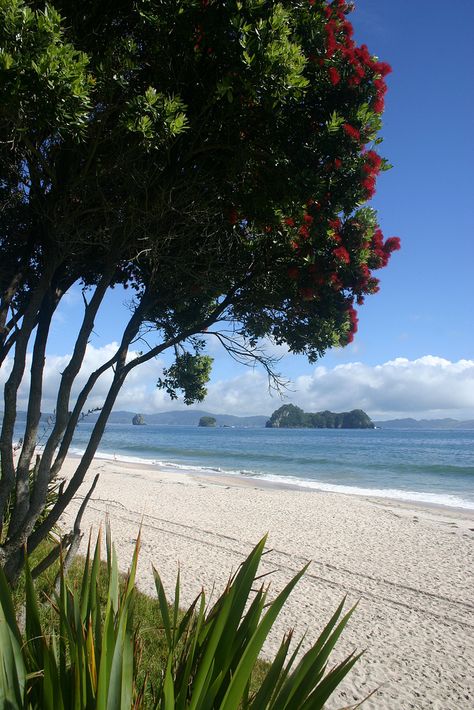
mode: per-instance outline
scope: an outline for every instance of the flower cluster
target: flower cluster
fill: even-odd
[[[329,67],[328,72],[329,78],[333,86],[335,86],[340,82],[341,78],[339,72],[337,68],[333,66]]]
[[[370,199],[375,193],[376,178],[380,171],[382,163],[382,159],[374,150],[369,150],[365,155],[365,162],[362,168],[363,177],[361,183],[362,186],[365,190],[367,199]]]
[[[349,330],[346,336],[346,344],[353,342],[354,336],[358,329],[358,318],[357,311],[353,307],[351,303],[347,308],[346,311],[348,317],[349,325]]]
[[[330,203],[309,200],[305,209],[299,218],[287,217],[282,220],[284,227],[289,229],[294,259],[287,268],[287,277],[296,285],[296,293],[301,302],[310,304],[327,299],[329,292],[340,302],[341,316],[347,320],[347,329],[341,337],[341,344],[351,343],[357,330],[357,313],[353,306],[364,304],[364,295],[376,293],[379,289],[379,281],[371,272],[388,264],[391,253],[400,248],[400,240],[396,236],[385,240],[380,228],[351,217],[344,220],[338,215],[327,216],[326,210],[330,210]],[[364,156],[363,176],[370,178],[380,170],[382,159],[375,151],[368,151]]]
[[[290,299],[299,314],[330,313],[343,344],[352,341],[358,325],[357,312],[354,306],[363,304],[365,296],[379,291],[379,280],[373,276],[373,270],[387,266],[391,253],[400,248],[400,241],[396,236],[385,240],[371,210],[356,207],[375,195],[377,178],[384,165],[383,158],[369,145],[381,124],[378,115],[382,110],[386,89],[385,77],[391,70],[390,66],[371,55],[366,45],[356,46],[352,24],[346,19],[352,5],[342,0],[308,0],[315,28],[310,47],[306,47],[307,69],[312,83],[322,87],[321,100],[327,104],[328,114],[322,114],[320,105],[308,105],[308,113],[305,117],[311,130],[308,145],[315,155],[314,165],[321,167],[305,205],[290,202],[284,209],[286,213],[276,212],[274,224],[259,227],[271,250],[276,244],[282,282],[281,287],[282,299]],[[242,216],[238,219],[232,210],[227,219],[234,225],[246,221]],[[284,244],[278,244],[281,235]]]
[[[348,123],[344,123],[343,125],[343,129],[348,136],[353,139],[357,141],[360,141],[361,135],[359,130]]]
[[[391,237],[385,241],[381,229],[377,228],[374,232],[371,243],[372,259],[374,269],[375,268],[385,267],[388,263],[390,256],[392,252],[400,249],[400,239],[397,237]]]
[[[322,10],[327,21],[324,28],[325,36],[325,54],[321,63],[332,62],[327,70],[329,80],[334,87],[340,84],[342,79],[341,68],[343,69],[348,87],[357,87],[366,78],[374,79],[373,84],[376,91],[372,101],[372,108],[377,113],[381,113],[384,108],[384,101],[387,88],[384,77],[391,72],[391,66],[385,62],[380,62],[371,55],[366,45],[362,44],[359,48],[355,43],[353,37],[354,32],[352,24],[346,19],[346,14],[351,11],[352,6],[342,0],[338,0],[328,5],[324,4]],[[336,67],[333,62],[337,59],[343,59],[343,65]]]
[[[333,254],[336,259],[345,263],[345,264],[349,264],[350,262],[350,256],[347,250],[344,246],[339,246],[333,250]]]

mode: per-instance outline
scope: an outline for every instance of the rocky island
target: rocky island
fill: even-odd
[[[142,414],[135,414],[133,418],[132,419],[132,424],[135,425],[145,425],[146,423]]]
[[[202,416],[199,421],[198,426],[201,427],[215,427],[216,425],[216,420],[214,417],[208,416]]]
[[[335,413],[328,410],[314,413],[306,413],[300,408],[292,404],[288,404],[281,407],[273,412],[270,418],[266,423],[266,428],[320,428],[343,429],[374,429],[374,424],[370,418],[363,410],[355,409],[349,412]]]

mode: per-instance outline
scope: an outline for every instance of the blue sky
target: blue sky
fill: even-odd
[[[351,346],[329,352],[314,368],[302,357],[284,355],[279,370],[294,382],[288,401],[313,409],[359,407],[363,402],[374,416],[450,416],[474,418],[473,304],[474,235],[474,142],[473,137],[474,95],[472,72],[474,65],[474,3],[470,0],[447,3],[440,0],[359,0],[352,18],[358,43],[365,42],[371,51],[392,65],[393,71],[387,79],[389,86],[380,151],[394,167],[379,177],[374,204],[385,236],[400,236],[403,250],[394,254],[388,267],[379,273],[382,289],[359,310],[359,332]],[[224,354],[216,351],[210,396],[203,408],[238,413],[269,413],[282,403],[267,397],[264,375],[240,368]],[[82,304],[78,293],[72,293],[60,308],[49,346],[51,368],[55,357],[71,352],[73,327]],[[138,377],[134,394],[125,394],[118,404],[123,407],[151,411],[177,407],[152,391],[161,363],[156,364]],[[124,295],[117,291],[110,295],[90,345],[99,351],[118,338],[120,325],[127,313],[123,307]],[[384,399],[383,388],[391,387],[391,396]],[[393,399],[394,389],[407,394]],[[347,398],[341,397],[340,388],[347,390]],[[424,385],[418,398],[416,385]]]

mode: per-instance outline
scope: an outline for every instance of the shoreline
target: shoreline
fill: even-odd
[[[414,510],[438,511],[447,515],[453,514],[474,522],[474,508],[453,506],[444,504],[413,499],[403,499],[394,497],[373,495],[369,492],[364,494],[362,487],[358,493],[318,488],[318,481],[311,481],[312,485],[305,485],[303,479],[298,479],[299,482],[278,481],[276,477],[271,479],[263,477],[232,473],[221,470],[213,472],[211,468],[197,467],[176,463],[168,464],[151,461],[135,461],[102,452],[93,460],[113,463],[118,466],[123,466],[124,470],[145,469],[162,474],[169,474],[180,473],[202,480],[241,487],[253,487],[265,489],[286,490],[295,490],[317,494],[332,494],[349,498],[356,498],[371,501],[375,503]],[[67,457],[72,460],[82,458],[80,453],[70,453]]]
[[[177,572],[181,570],[182,604],[190,603],[201,589],[221,591],[231,573],[267,531],[269,553],[264,556],[261,573],[270,573],[271,591],[276,594],[307,561],[311,566],[290,597],[264,650],[272,656],[284,632],[295,626],[295,640],[307,631],[308,642],[314,640],[346,594],[348,606],[359,604],[335,651],[334,663],[356,649],[367,649],[327,708],[333,710],[361,700],[376,688],[381,687],[364,705],[369,710],[426,710],[438,707],[444,710],[470,710],[474,702],[474,513],[329,492],[306,491],[298,487],[276,487],[263,481],[219,475],[201,476],[185,471],[159,469],[155,466],[95,458],[78,495],[61,520],[68,529],[96,472],[102,474],[83,518],[84,537],[80,551],[85,551],[90,526],[96,531],[109,515],[120,567],[126,571],[140,526],[142,543],[137,580],[140,590],[155,595],[151,564],[158,568],[167,592],[171,598]],[[75,459],[68,457],[64,473],[72,475]]]

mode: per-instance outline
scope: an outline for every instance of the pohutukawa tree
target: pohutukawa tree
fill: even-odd
[[[347,16],[352,7],[343,1],[303,0],[113,0],[60,0],[48,5],[30,0],[0,0],[0,359],[7,372],[1,440],[0,525],[0,562],[13,582],[21,569],[25,544],[31,552],[51,530],[78,489],[93,458],[118,393],[131,370],[170,348],[176,358],[159,383],[173,395],[181,389],[187,402],[203,399],[210,368],[203,335],[217,338],[235,358],[260,361],[273,376],[272,363],[259,347],[266,336],[313,361],[329,347],[350,343],[358,325],[354,305],[379,289],[373,271],[386,265],[399,239],[383,239],[374,210],[363,205],[374,195],[377,174],[389,166],[376,151],[389,66],[372,55],[365,45],[356,46]],[[84,313],[70,361],[61,376],[53,426],[40,454],[36,448],[49,329],[55,309],[72,286],[83,288]],[[132,289],[131,316],[114,355],[92,374],[75,401],[70,395],[106,291],[119,284]],[[110,369],[114,375],[84,455],[52,507],[45,504],[51,482],[59,475],[79,419],[99,377]],[[21,451],[13,453],[18,394],[29,352],[31,361],[29,398]],[[146,329],[148,345],[138,354],[133,345]]]

